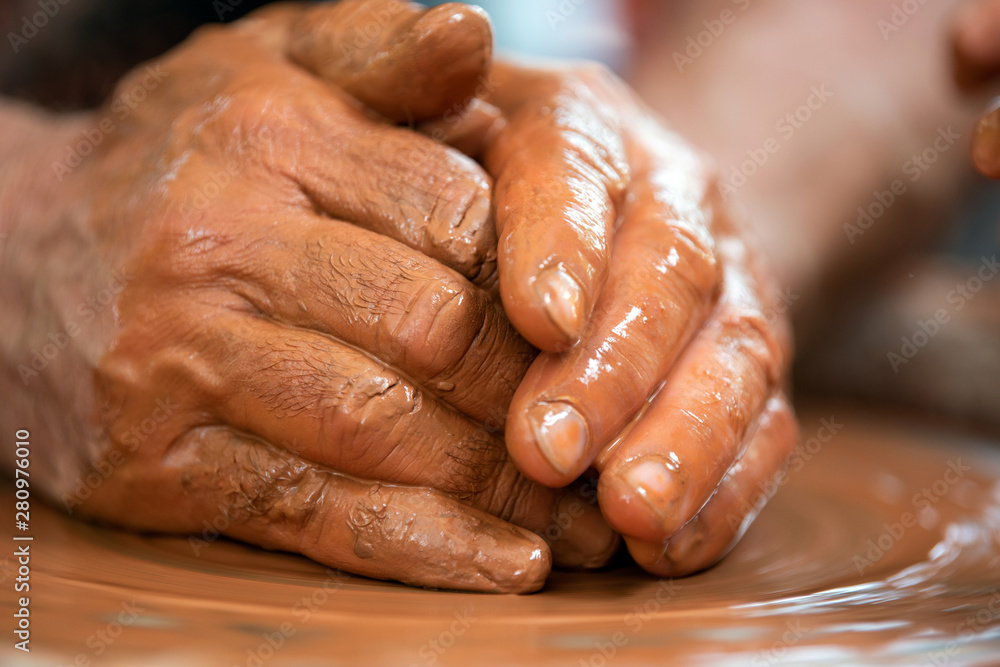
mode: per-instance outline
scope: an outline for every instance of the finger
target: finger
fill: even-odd
[[[546,351],[564,351],[576,343],[606,279],[610,242],[617,206],[628,183],[628,169],[619,126],[608,105],[589,87],[582,84],[555,97],[556,112],[541,104],[516,112],[484,156],[488,171],[497,176],[494,201],[499,235],[500,289],[506,311],[519,332],[535,346]],[[520,85],[503,79],[508,70],[498,67],[498,88]]]
[[[698,514],[665,542],[648,542],[626,537],[630,552],[638,564],[655,576],[676,577],[689,575],[709,567],[719,561],[733,548],[773,494],[783,483],[785,465],[798,443],[797,423],[786,398],[779,394],[770,400],[746,452],[728,472],[716,492]]]
[[[280,211],[256,224],[241,222],[247,233],[221,248],[211,263],[201,262],[198,266],[212,266],[210,281],[221,276],[262,314],[294,327],[328,334],[400,370],[417,385],[477,421],[502,429],[511,397],[536,353],[513,329],[498,302],[454,272],[422,254],[372,232],[348,224],[299,211]],[[276,224],[283,231],[273,234]]]
[[[491,144],[506,125],[501,109],[478,98],[472,100],[461,114],[447,114],[442,118],[423,123],[416,129],[434,140],[451,146],[472,158],[478,159],[486,146]]]
[[[982,86],[1000,74],[1000,3],[995,0],[978,0],[963,6],[956,20],[952,40],[955,78],[960,87],[970,92]]]
[[[284,328],[259,319],[235,314],[220,317],[207,328],[206,341],[198,347],[202,365],[218,359],[210,388],[193,372],[184,384],[190,392],[202,391],[201,411],[210,413],[215,421],[276,444],[296,455],[349,474],[400,484],[434,488],[466,500],[472,506],[541,534],[550,543],[560,567],[600,567],[611,557],[618,540],[597,509],[595,491],[549,489],[524,479],[506,456],[503,444],[489,428],[474,424],[394,371],[352,348],[312,332]]]
[[[540,537],[433,490],[364,482],[314,465],[268,445],[223,428],[198,429],[173,450],[168,462],[175,474],[163,482],[162,497],[177,497],[176,487],[186,490],[169,512],[202,518],[204,524],[225,535],[272,549],[297,552],[325,564],[373,578],[395,580],[418,586],[504,593],[527,593],[541,588],[552,564],[549,549]]]
[[[610,275],[583,343],[563,355],[544,354],[534,363],[514,397],[506,432],[509,453],[528,477],[551,486],[562,486],[579,475],[646,402],[667,375],[682,350],[708,316],[716,298],[720,276],[712,233],[711,207],[707,203],[709,181],[696,156],[679,146],[663,145],[655,156],[636,146],[634,163],[637,167],[623,223],[616,234]]]
[[[492,59],[492,28],[487,14],[480,8],[460,3],[447,3],[431,9],[398,0],[344,0],[334,4],[317,6],[304,10],[292,28],[288,51],[293,59],[328,82],[344,90],[368,107],[397,122],[418,122],[450,112],[458,114],[475,95],[476,88],[485,77]]]
[[[200,399],[201,410],[215,423],[223,423],[292,451],[297,455],[351,474],[388,480],[397,483],[430,487],[465,496],[479,492],[498,474],[506,459],[502,442],[487,428],[472,422],[401,374],[355,349],[318,333],[280,325],[240,313],[218,315],[207,322],[196,344],[199,358],[197,365],[168,355],[156,360],[152,372],[167,377],[172,363],[181,366],[174,371]]]
[[[563,489],[552,489],[532,482],[524,477],[511,462],[507,461],[483,490],[469,499],[470,504],[493,515],[534,532],[542,537],[549,546],[556,566],[565,569],[593,569],[602,567],[610,561],[620,547],[620,537],[610,527],[604,518],[597,502],[596,480],[581,480]]]
[[[211,171],[228,170],[227,179],[245,176],[261,176],[246,180],[244,197],[236,197],[237,187],[225,188],[225,201],[236,211],[256,208],[249,202],[260,202],[263,188],[271,207],[311,208],[338,219],[348,221],[403,243],[452,268],[478,284],[490,285],[496,277],[496,232],[491,211],[491,182],[482,169],[471,159],[424,136],[405,129],[385,126],[365,116],[348,101],[339,99],[311,77],[297,74],[285,65],[263,62],[252,73],[253,81],[243,82],[228,91],[225,108],[208,113],[198,124],[198,137],[193,138],[207,154]],[[253,56],[244,43],[227,42],[234,58]],[[279,96],[274,91],[273,80],[287,81]],[[287,180],[275,182],[272,174],[284,176]],[[268,85],[256,84],[256,76]]]
[[[718,312],[686,350],[671,375],[642,416],[601,462],[600,503],[611,525],[621,533],[644,540],[660,541],[674,534],[702,508],[731,466],[744,450],[752,427],[781,381],[785,363],[784,339],[764,317],[755,284],[738,259],[734,260],[732,246],[743,247],[738,241],[724,240],[720,250],[728,257],[723,296]]]
[[[241,313],[231,296],[217,297],[208,292],[201,297],[210,307],[194,317],[203,323],[198,335],[183,336],[149,356],[142,369],[120,364],[109,371],[125,380],[138,371],[148,374],[161,393],[154,406],[142,397],[125,397],[115,411],[118,416],[111,437],[134,451],[157,451],[157,447],[137,449],[138,442],[146,439],[148,415],[164,413],[176,424],[161,431],[167,442],[177,442],[185,430],[221,423],[249,436],[273,443],[292,454],[357,476],[383,480],[387,483],[436,488],[480,509],[540,534],[548,541],[560,567],[599,568],[614,554],[618,538],[600,515],[594,486],[556,490],[532,483],[519,474],[493,430],[473,423],[411,386],[406,379],[356,350],[313,332],[287,328]],[[149,331],[169,331],[174,322],[151,318]],[[160,468],[161,460],[143,461],[140,470]],[[130,346],[151,344],[148,337],[124,341]]]

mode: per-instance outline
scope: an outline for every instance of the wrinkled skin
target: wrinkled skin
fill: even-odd
[[[512,394],[535,352],[510,326],[499,303],[481,288],[495,281],[495,235],[489,204],[490,181],[473,161],[427,137],[382,123],[328,81],[311,73],[302,35],[321,41],[332,14],[358,9],[347,3],[330,8],[274,7],[232,28],[205,28],[181,47],[122,81],[115,97],[97,113],[69,121],[25,122],[35,158],[7,176],[31,181],[37,210],[24,210],[9,187],[3,209],[18,219],[3,250],[3,300],[25,326],[3,332],[7,392],[15,397],[4,409],[4,424],[28,424],[45,451],[35,462],[40,489],[75,513],[138,529],[206,534],[211,526],[229,536],[271,548],[294,551],[352,572],[426,586],[520,592],[540,588],[552,564],[598,566],[612,555],[617,539],[579,489],[554,490],[526,481],[507,458],[499,434]],[[403,33],[466,28],[480,37],[469,67],[455,70],[459,88],[480,76],[490,50],[490,25],[477,10],[443,6],[401,23]],[[32,352],[44,349],[49,332],[65,332],[69,343],[44,369],[31,369]],[[60,168],[67,148],[100,131],[101,143],[78,167]],[[121,119],[114,105],[142,88],[147,98]],[[395,81],[392,66],[381,61],[368,86]],[[453,106],[450,83],[436,104],[443,111]],[[574,516],[571,528],[551,530],[559,515]],[[425,43],[404,36],[421,56],[429,58]],[[406,66],[416,57],[402,49],[393,56]],[[104,118],[114,120],[114,131],[100,129]]]
[[[767,295],[777,294],[723,207],[712,168],[676,136],[666,131],[621,83],[600,67],[545,70],[496,65],[489,100],[500,112],[503,126],[485,134],[484,163],[496,180],[494,199],[499,235],[498,265],[503,303],[512,322],[543,354],[534,362],[514,397],[506,429],[507,449],[525,476],[555,488],[567,484],[593,465],[600,473],[599,498],[604,517],[623,535],[636,562],[659,576],[680,576],[711,566],[733,546],[760,509],[750,501],[782,467],[797,443],[797,426],[783,388],[792,348],[789,327]]]
[[[640,564],[656,574],[679,575],[711,565],[730,548],[760,507],[752,499],[796,445],[795,422],[782,390],[789,354],[787,324],[769,308],[766,278],[719,204],[713,177],[697,155],[658,125],[618,82],[599,69],[539,70],[501,66],[463,115],[469,92],[481,87],[489,54],[489,27],[477,11],[443,6],[425,14],[387,2],[348,2],[330,7],[270,9],[230,29],[205,30],[147,70],[139,67],[98,114],[69,121],[20,117],[28,159],[5,173],[5,218],[15,221],[3,254],[3,298],[25,326],[4,332],[5,382],[15,389],[2,421],[45,428],[44,490],[75,512],[132,528],[207,534],[208,528],[263,546],[294,551],[352,572],[427,586],[522,592],[540,588],[551,563],[584,568],[606,563],[618,544],[585,485],[561,490],[593,464],[600,472],[600,506]],[[52,184],[53,165],[105,116],[116,120],[97,150]],[[422,122],[422,131],[480,158],[497,183],[490,209],[490,178],[474,162],[427,138],[380,122],[384,119]],[[372,19],[385,16],[383,32],[350,52],[324,47]],[[21,371],[56,332],[67,332],[69,345],[33,376]],[[407,90],[415,63],[448,63],[438,78]],[[119,120],[114,106],[157,77],[143,102]],[[516,470],[499,437],[510,405],[506,439]],[[389,60],[371,55],[391,43]]]

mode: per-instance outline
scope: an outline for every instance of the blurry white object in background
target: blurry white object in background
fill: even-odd
[[[495,26],[496,43],[499,51],[553,58],[575,58],[601,61],[620,72],[628,63],[631,45],[623,3],[616,0],[479,0],[467,3],[481,6],[490,14]],[[443,4],[440,2],[425,2],[424,4]]]

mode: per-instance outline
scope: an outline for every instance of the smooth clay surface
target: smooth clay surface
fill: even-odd
[[[628,566],[592,574],[555,573],[543,592],[526,597],[426,591],[342,575],[300,557],[273,553],[222,540],[151,537],[93,527],[36,506],[32,508],[31,655],[14,651],[9,633],[0,654],[2,664],[241,665],[385,664],[398,665],[537,664],[541,665],[684,664],[757,665],[898,664],[903,665],[996,664],[1000,653],[1000,443],[897,415],[881,415],[828,404],[807,412],[803,425],[804,447],[792,462],[793,473],[737,548],[717,567],[687,579],[657,580]],[[3,616],[10,622],[17,565],[9,554],[3,563]]]

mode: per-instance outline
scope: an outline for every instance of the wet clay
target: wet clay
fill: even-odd
[[[425,591],[340,574],[301,557],[272,553],[203,535],[195,539],[157,537],[100,529],[47,510],[32,513],[32,664],[68,664],[81,655],[93,664],[120,665],[148,664],[153,655],[166,664],[204,665],[239,664],[296,665],[310,660],[323,664],[481,664],[483,660],[531,665],[664,664],[871,664],[878,654],[878,664],[995,664],[1000,644],[1000,441],[988,441],[896,414],[890,417],[826,404],[808,411],[803,420],[804,447],[792,460],[790,477],[729,557],[713,569],[686,579],[656,579],[628,567],[592,574],[555,573],[541,593],[530,596],[494,596]],[[5,664],[17,655],[7,642],[0,653]],[[14,578],[17,565],[8,557],[3,576]],[[13,597],[3,596],[3,614],[13,613]]]

